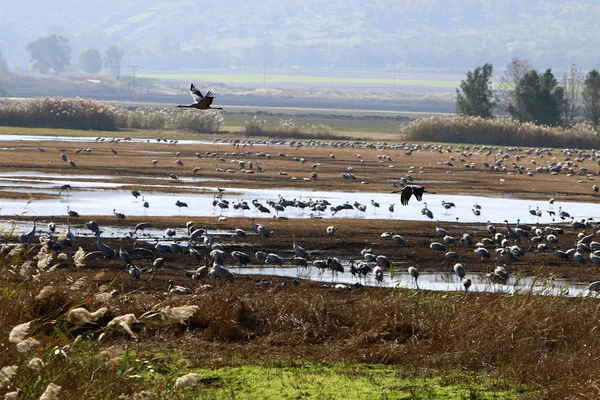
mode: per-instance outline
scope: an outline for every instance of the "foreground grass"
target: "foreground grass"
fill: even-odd
[[[208,398],[215,398],[306,399],[498,399],[514,399],[528,390],[523,387],[516,387],[500,379],[494,379],[484,374],[467,374],[463,373],[445,374],[434,371],[415,371],[409,372],[401,368],[381,365],[355,364],[300,364],[281,364],[269,367],[253,366],[220,368],[215,370],[195,370],[202,375],[199,387],[192,390]]]

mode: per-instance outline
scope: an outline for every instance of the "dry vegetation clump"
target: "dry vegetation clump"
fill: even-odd
[[[213,133],[217,132],[223,122],[223,118],[222,113],[215,111],[179,110],[175,109],[170,110],[160,109],[147,109],[139,108],[126,113],[126,123],[123,127],[131,129],[173,130],[180,130],[203,133]]]
[[[124,124],[120,108],[108,105],[91,99],[53,97],[36,99],[31,101],[10,101],[0,102],[0,125],[28,127],[61,128],[114,131]]]
[[[412,121],[405,129],[406,140],[423,141],[439,141],[453,143],[478,143],[511,146],[537,146],[563,148],[598,148],[600,144],[600,137],[594,127],[588,124],[578,124],[570,128],[541,126],[530,123],[521,123],[515,120],[507,118],[486,119],[474,117],[439,118],[433,117]]]
[[[0,102],[0,125],[6,126],[29,127],[58,128],[109,131],[124,129],[181,130],[204,133],[216,133],[223,122],[222,114],[215,111],[206,111],[202,112],[190,111],[152,109],[141,109],[129,110],[90,99],[52,97],[54,98],[42,98],[29,101],[10,101]]]
[[[281,119],[276,125],[272,125],[254,116],[252,119],[245,122],[245,132],[246,136],[274,137],[281,138],[311,139],[318,138],[323,140],[338,139],[346,139],[348,138],[333,134],[329,126],[321,124],[308,124],[301,126],[297,125],[292,119]]]

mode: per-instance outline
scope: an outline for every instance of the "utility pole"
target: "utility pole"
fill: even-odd
[[[133,71],[132,78],[132,91],[135,97],[135,72],[138,65],[131,65],[132,71]]]

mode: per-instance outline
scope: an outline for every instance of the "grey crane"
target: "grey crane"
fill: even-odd
[[[333,237],[338,229],[338,228],[339,227],[331,225],[333,226],[328,226],[326,230],[328,236]]]
[[[133,247],[131,254],[141,258],[146,258],[150,259],[154,258],[154,254],[152,250],[141,247],[137,247],[137,241],[135,241]]]
[[[97,245],[98,249],[102,254],[105,258],[113,259],[117,258],[117,254],[116,251],[109,246],[102,242],[101,235],[102,231],[97,232]]]
[[[216,109],[223,109],[220,107],[211,107],[214,98],[211,91],[209,91],[204,95],[195,87],[193,83],[191,83],[190,90],[190,94],[194,100],[194,103],[187,105],[178,105],[177,108],[194,108],[199,110]]]
[[[118,218],[116,219],[122,220],[126,218],[125,214],[118,212],[116,212],[116,209],[113,209],[113,214]]]
[[[21,243],[29,243],[31,239],[35,236],[36,232],[36,223],[37,219],[34,219],[33,224],[33,226],[31,230],[25,233],[20,234],[18,237],[18,241]]]
[[[158,272],[164,265],[165,259],[161,257],[158,257],[160,258],[156,258],[153,262],[153,265],[151,269],[153,272],[153,274],[151,278],[149,279],[151,280],[155,277]]]
[[[588,291],[590,292],[594,292],[599,293],[600,291],[600,281],[596,281],[591,283],[590,284],[588,287]]]
[[[79,213],[73,210],[72,209],[71,211],[69,206],[67,206],[67,214],[72,218],[79,218]]]
[[[224,262],[226,255],[224,251],[219,249],[213,249],[215,250],[211,250],[211,251],[209,254],[213,259],[215,263],[221,264]]]
[[[237,259],[240,265],[240,268],[243,264],[243,266],[247,266],[247,264],[250,260],[250,256],[247,254],[243,252],[239,251],[233,251],[232,250],[231,255]]]
[[[327,267],[332,273],[332,278],[335,274],[337,277],[337,274],[341,272],[342,273],[344,272],[344,268],[340,260],[335,257],[333,257],[329,256],[326,262],[327,266]]]
[[[461,264],[460,263],[456,263],[453,267],[453,268],[455,272],[458,276],[461,279],[465,277],[465,273],[466,273],[465,267]]]
[[[401,199],[401,204],[404,206],[408,205],[410,198],[414,195],[417,200],[421,202],[423,194],[427,192],[422,186],[412,185],[408,185],[401,189],[402,190],[394,191],[391,193],[400,193]]]
[[[389,270],[391,266],[391,264],[387,256],[382,255],[378,255],[376,258],[376,264],[385,270]]]
[[[416,288],[419,289],[418,282],[418,280],[420,273],[417,267],[412,266],[408,268],[408,272],[414,280]]]
[[[224,279],[233,280],[234,276],[232,272],[231,272],[226,268],[219,264],[220,263],[214,262],[213,266],[209,272],[209,276],[213,279]]]
[[[290,258],[290,262],[295,265],[299,267],[303,267],[307,268],[308,266],[307,260],[304,258],[303,258],[295,255]]]
[[[406,245],[406,242],[404,238],[400,235],[396,235],[398,234],[394,235],[393,234],[392,238],[395,243],[402,246]]]
[[[464,288],[465,288],[465,293],[469,291],[468,290],[472,285],[472,280],[470,278],[466,278],[466,277],[462,279],[462,283]]]
[[[377,284],[381,284],[383,282],[384,278],[384,273],[382,268],[378,266],[377,266],[373,268],[374,277]]]
[[[519,241],[520,237],[520,235],[514,230],[509,226],[508,220],[503,221],[506,223],[508,233],[509,237],[513,239],[515,242],[515,243]]]
[[[430,248],[436,251],[445,251],[446,249],[445,245],[441,243],[437,242],[433,242],[430,244]]]
[[[182,207],[188,208],[188,204],[184,202],[177,200],[175,204],[179,209],[180,212],[181,210]]]
[[[143,233],[145,229],[151,228],[153,227],[150,223],[145,222],[136,224],[134,230],[134,234],[138,234],[136,233],[141,230]]]
[[[85,223],[86,227],[93,233],[97,235],[100,231],[100,227],[98,223],[94,220],[91,220]]]
[[[122,237],[120,240],[119,257],[126,265],[128,264],[132,264],[132,259],[131,255],[127,252],[123,245],[123,243],[124,239]]]
[[[173,280],[169,280],[169,281],[168,293],[175,295],[181,295],[190,294],[193,292],[187,287],[176,285],[175,286]]]
[[[294,239],[293,245],[293,249],[296,255],[303,258],[308,259],[309,259],[309,255],[307,251],[302,247],[297,244],[297,242],[295,234],[293,234],[293,241]]]
[[[272,264],[283,265],[283,258],[278,255],[274,253],[268,253],[265,258],[265,263],[268,264]]]
[[[422,215],[426,216],[427,218],[432,219],[434,218],[432,211],[427,208],[427,203],[424,203],[424,207],[421,211]]]
[[[63,191],[72,189],[70,184],[63,184],[63,186],[62,184],[58,193],[59,197],[61,195]]]
[[[127,265],[128,269],[128,272],[132,277],[134,280],[139,281],[141,277],[141,271],[138,267],[133,264],[129,264]]]
[[[47,226],[51,236],[55,233],[56,227],[56,225],[53,220],[53,216],[51,216],[50,219],[51,219]]]

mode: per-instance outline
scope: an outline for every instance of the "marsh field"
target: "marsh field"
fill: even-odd
[[[2,127],[0,166],[0,218],[3,222],[0,327],[2,342],[0,383],[3,393],[20,391],[17,398],[39,398],[51,382],[61,387],[58,399],[143,399],[250,398],[515,399],[598,398],[600,353],[598,298],[586,288],[599,277],[593,237],[599,216],[596,182],[600,168],[594,151],[432,143],[403,143],[395,137],[353,140],[246,138],[241,134],[193,135],[176,132],[123,131],[114,133]],[[93,220],[101,227],[100,241],[118,252],[115,258],[94,255],[99,241],[85,224]],[[401,185],[425,186],[422,203],[412,197],[406,207],[400,204]],[[226,255],[219,265],[234,272],[234,277],[208,273],[219,249]],[[294,242],[308,252],[307,267],[292,265]],[[316,267],[315,260],[339,259],[345,271]],[[460,262],[472,284],[466,292],[453,267]],[[140,277],[118,255],[120,246],[131,253]],[[510,278],[503,285],[492,271],[503,265]],[[427,286],[435,276],[448,282],[445,290]],[[192,293],[179,295],[168,292],[171,281]],[[350,266],[368,266],[372,271],[353,276]],[[421,274],[416,283],[407,272],[408,267],[417,267]],[[134,254],[134,245],[154,252],[147,257]],[[282,262],[264,263],[269,252],[281,256]],[[517,227],[517,220],[532,227],[525,237]],[[250,256],[243,266],[233,254],[234,250]],[[190,222],[204,233],[191,240]],[[374,277],[377,262],[382,268],[383,283]],[[348,202],[352,207],[333,213],[331,208]],[[386,257],[362,264],[366,254]],[[233,208],[245,199],[250,209]],[[251,228],[262,224],[269,236]],[[153,267],[156,257],[164,259],[161,267]],[[139,223],[153,226],[134,232]],[[438,242],[443,249],[433,250],[431,243]]]

